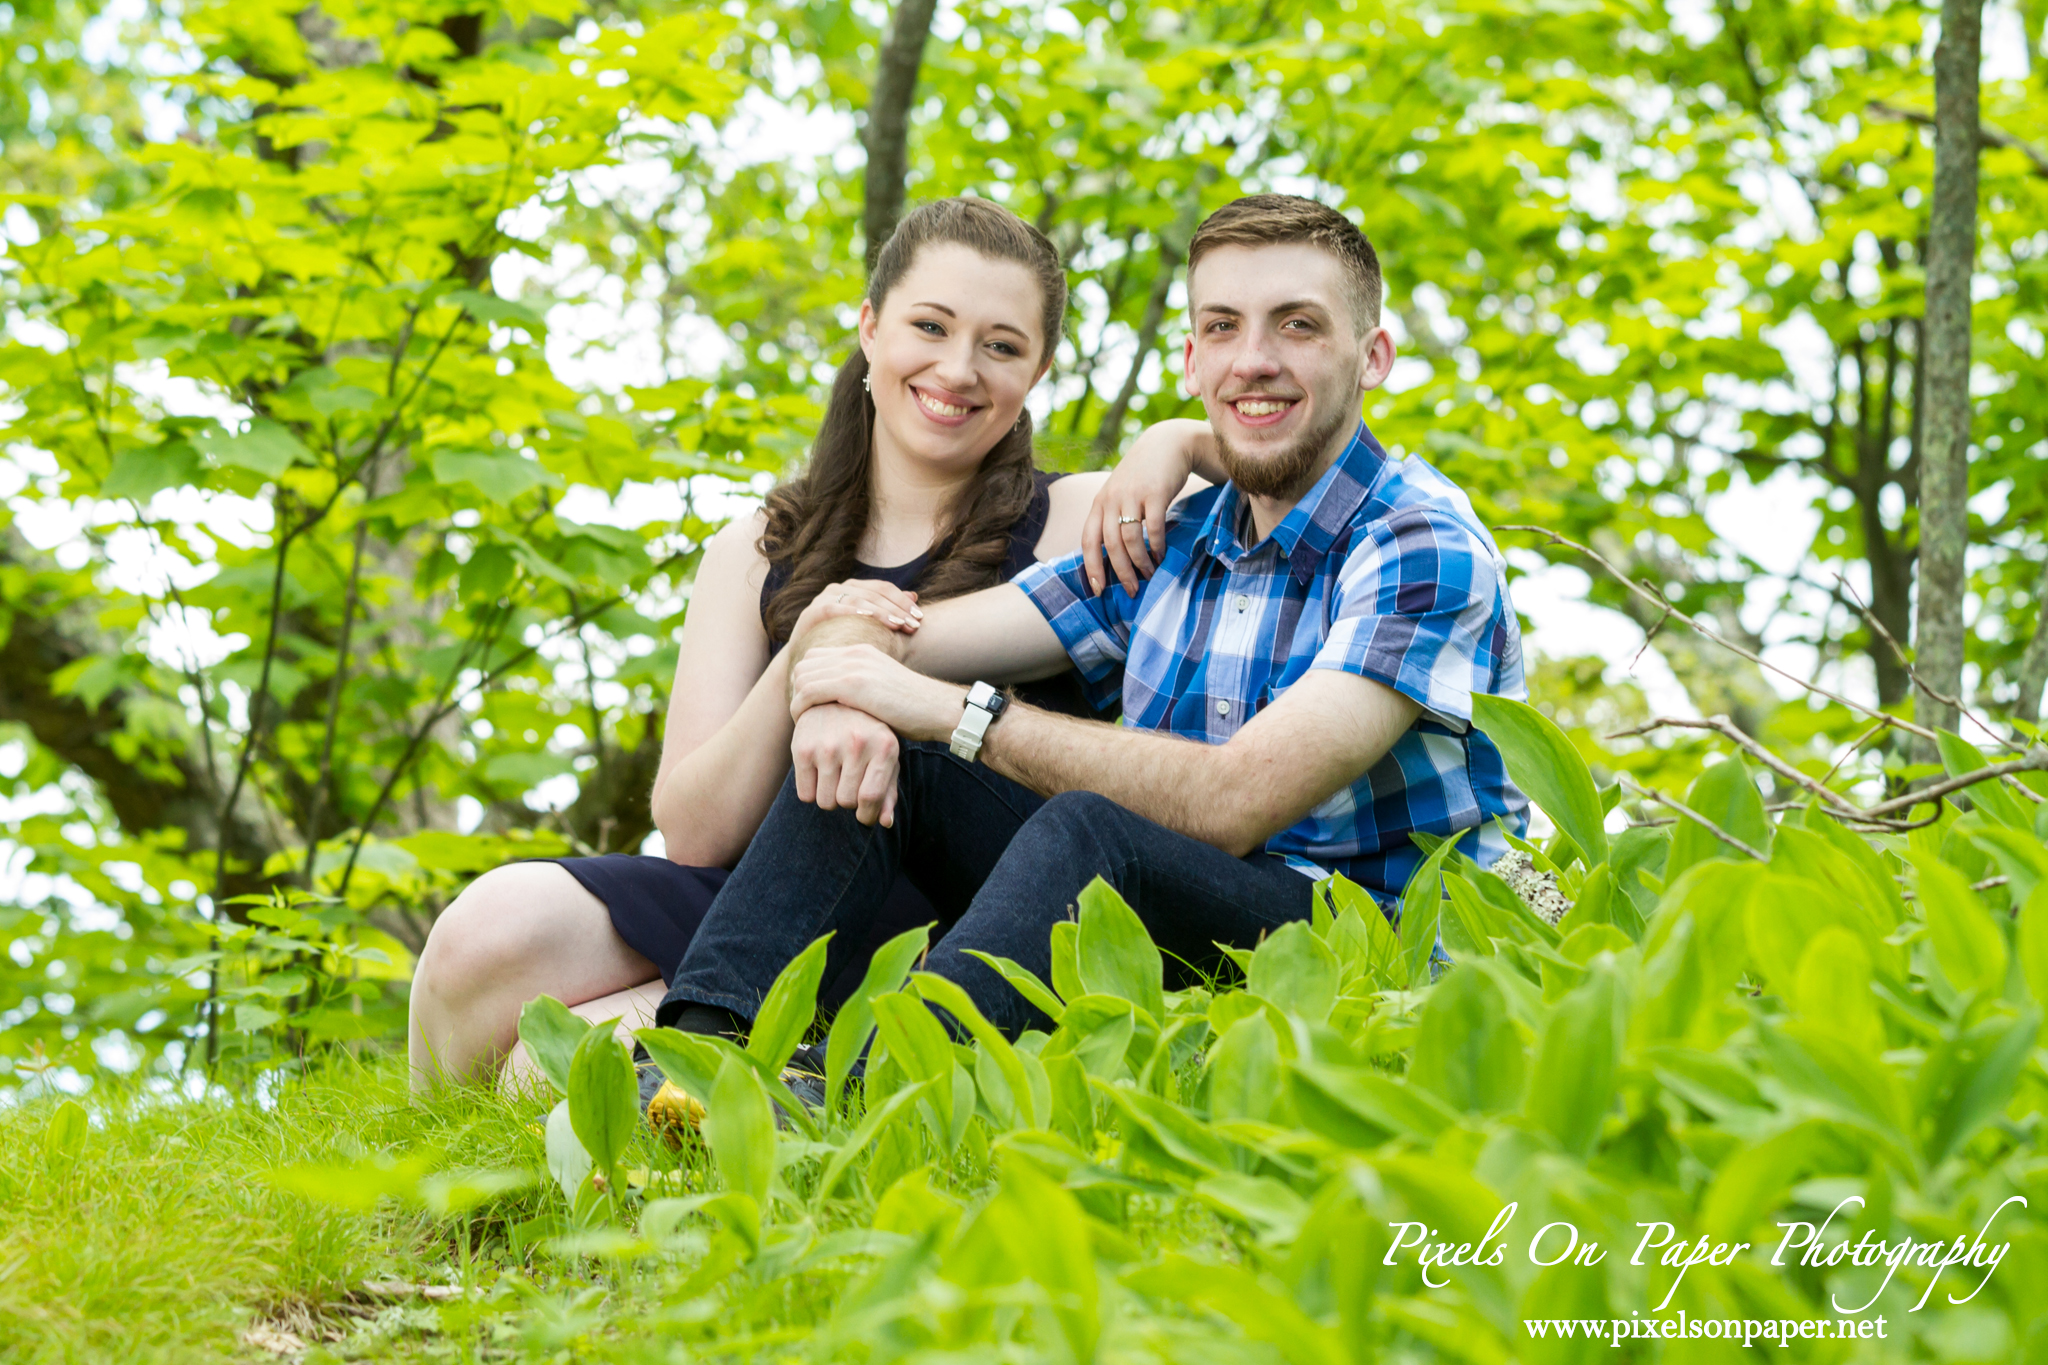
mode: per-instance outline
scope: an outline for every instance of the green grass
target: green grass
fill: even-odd
[[[692,1282],[708,1239],[685,1234],[677,1251],[622,1260],[551,1253],[542,1234],[567,1205],[546,1171],[542,1125],[552,1100],[468,1091],[418,1101],[406,1093],[402,1058],[359,1063],[344,1056],[315,1077],[291,1083],[274,1100],[147,1098],[105,1083],[85,1100],[92,1128],[77,1154],[48,1154],[43,1137],[58,1101],[48,1098],[0,1110],[0,1360],[12,1364],[280,1359],[246,1338],[256,1328],[290,1333],[308,1345],[300,1360],[618,1360],[750,1359],[810,1338],[866,1264],[852,1261],[755,1285],[745,1274]],[[460,1287],[464,1223],[387,1199],[365,1213],[280,1189],[268,1176],[278,1169],[424,1158],[437,1170],[493,1169],[533,1172],[534,1184],[487,1202],[469,1220],[471,1298],[366,1293],[366,1281]],[[1229,1253],[1230,1231],[1199,1205],[1176,1199],[1130,1225],[1138,1245],[1208,1246]],[[650,1172],[658,1195],[705,1189],[708,1156],[697,1146],[673,1154],[642,1134],[627,1161]],[[970,1203],[989,1186],[989,1166],[963,1148],[957,1161],[932,1172],[940,1196]]]
[[[353,1327],[348,1295],[369,1278],[448,1282],[458,1262],[454,1228],[390,1207],[364,1215],[275,1189],[265,1174],[278,1167],[438,1149],[455,1165],[538,1166],[542,1140],[529,1129],[540,1106],[472,1093],[418,1105],[408,1102],[399,1063],[360,1066],[345,1060],[320,1078],[293,1085],[271,1105],[229,1100],[163,1100],[101,1090],[87,1102],[93,1125],[81,1151],[71,1156],[45,1154],[43,1135],[55,1103],[46,1101],[0,1111],[0,1205],[9,1211],[0,1233],[0,1358],[11,1362],[211,1359],[256,1354],[242,1344],[243,1333],[260,1322]],[[402,1335],[383,1342],[384,1350],[410,1350]],[[487,1238],[496,1224],[485,1218],[477,1226]]]

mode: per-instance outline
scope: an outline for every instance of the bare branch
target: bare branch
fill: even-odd
[[[1631,579],[1599,552],[1544,527],[1528,525],[1504,525],[1493,528],[1495,532],[1519,531],[1542,535],[1552,543],[1567,547],[1594,561],[1634,594],[1691,628],[1695,633],[1764,669],[1783,677],[1802,689],[1880,723],[1932,741],[1935,732],[1822,687],[1765,660],[1758,654],[1732,642],[1677,608],[1661,592]]]
[[[1672,797],[1654,789],[1644,787],[1624,772],[1619,779],[1643,799],[1655,802],[1696,823],[1718,839],[1759,862],[1769,862],[1767,855]]]
[[[1990,124],[1979,122],[1978,138],[1981,144],[2017,150],[2033,163],[2032,175],[2048,179],[2048,154],[2029,143]],[[1934,115],[1927,112],[1903,108],[1881,101],[1873,101],[1866,108],[1874,118],[1890,121],[1898,121],[1931,128],[1934,124]]]

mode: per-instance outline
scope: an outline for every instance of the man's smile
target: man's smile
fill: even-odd
[[[1273,425],[1284,419],[1300,402],[1299,398],[1255,394],[1242,396],[1228,401],[1228,405],[1243,424],[1254,427]]]

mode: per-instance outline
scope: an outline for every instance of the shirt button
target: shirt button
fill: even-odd
[[[1241,594],[1236,597],[1235,603],[1236,609],[1240,612],[1247,610],[1250,604],[1250,600],[1248,595]]]
[[[1219,700],[1216,704],[1216,709],[1219,716],[1228,716],[1230,709],[1230,703],[1226,700]]]

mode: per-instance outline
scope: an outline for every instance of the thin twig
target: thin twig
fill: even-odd
[[[2021,152],[2032,164],[2032,175],[2048,179],[2048,155],[2027,142],[1992,125],[1979,122],[1978,137],[1980,142],[1987,145],[2012,149]],[[1934,127],[1934,115],[1924,111],[1901,108],[1881,101],[1873,101],[1866,107],[1873,116],[1881,119],[1905,122],[1926,127]]]
[[[1676,728],[1708,730],[1722,735],[1756,758],[1780,776],[1809,790],[1838,810],[1853,814],[1860,813],[1859,809],[1847,798],[1802,773],[1736,726],[1724,714],[1697,720],[1673,717],[1657,717],[1640,725],[1612,733],[1607,738],[1635,737],[1658,728]]]
[[[2027,746],[2015,743],[1991,728],[1988,722],[1978,716],[1960,699],[1943,693],[1923,679],[1894,635],[1863,602],[1852,587],[1840,573],[1833,573],[1840,596],[1855,608],[1869,626],[1887,645],[1914,686],[1938,703],[1953,708],[1959,715],[1966,716],[2002,747],[2022,753]]]
[[[1626,774],[1622,774],[1620,779],[1644,799],[1653,801],[1696,823],[1723,842],[1760,862],[1769,862],[1767,855],[1677,800],[1657,790],[1645,787]]]
[[[1823,784],[1831,780],[1837,771],[1871,739],[1888,727],[1881,722],[1871,726],[1854,740],[1830,768],[1821,780]]]
[[[2048,749],[2036,749],[2021,758],[1971,771],[1865,809],[1860,813],[1861,817],[1880,816],[1928,802],[1986,781],[2001,779],[2010,774],[2048,770]]]
[[[1727,649],[1761,668],[1785,678],[1800,688],[1881,723],[1932,741],[1937,739],[1935,732],[1814,684],[1766,660],[1759,655],[1723,637],[1671,603],[1661,592],[1632,580],[1617,566],[1597,551],[1543,527],[1517,524],[1494,527],[1494,532],[1521,531],[1544,536],[1553,544],[1565,546],[1593,560],[1633,593],[1668,613],[1706,639]]]

